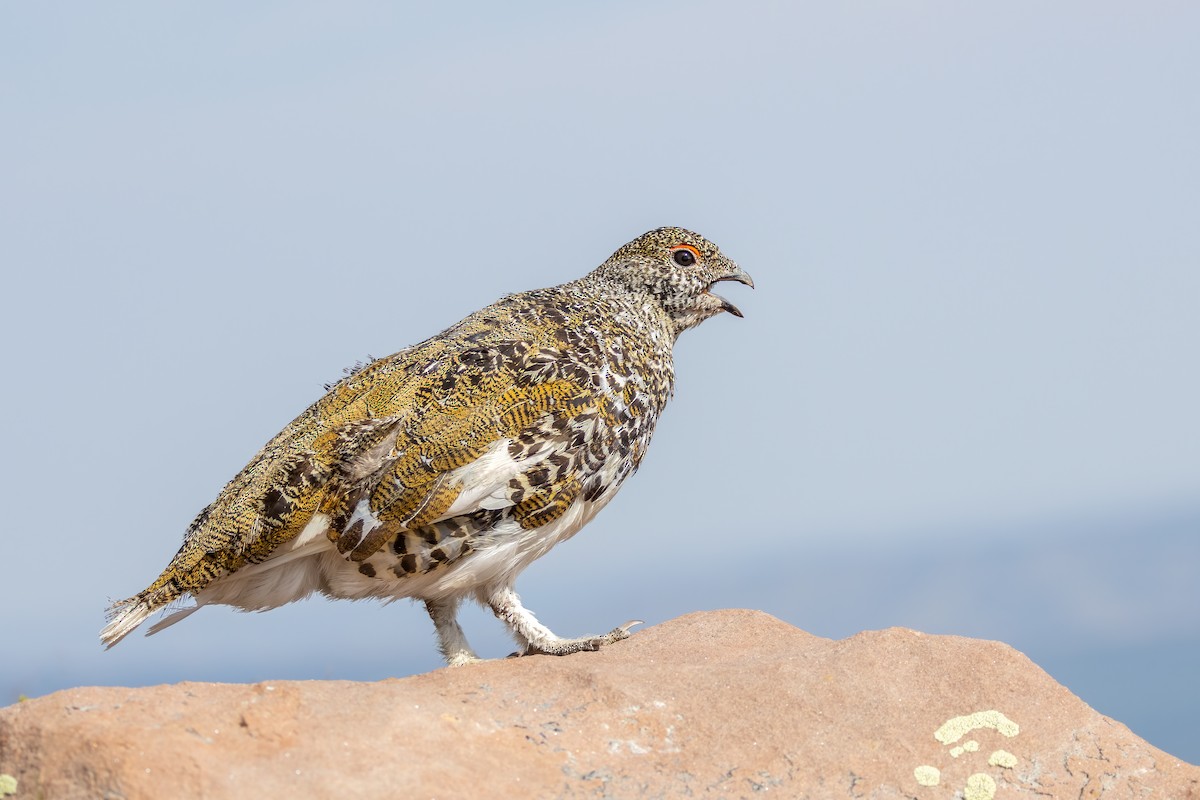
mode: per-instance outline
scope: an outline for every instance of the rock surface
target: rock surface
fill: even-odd
[[[185,683],[136,689],[80,687],[0,709],[0,773],[16,778],[16,798],[355,798],[756,796],[898,798],[1200,798],[1200,770],[1148,745],[1120,724],[1096,713],[1017,651],[998,643],[890,629],[833,641],[815,637],[758,611],[722,611],[692,614],[636,633],[631,639],[591,654],[503,660],[374,683],[285,681],[247,685]]]

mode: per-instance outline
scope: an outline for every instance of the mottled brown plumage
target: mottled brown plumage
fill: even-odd
[[[332,597],[421,598],[435,622],[443,655],[455,665],[475,658],[455,620],[458,601],[471,596],[494,609],[527,652],[571,653],[627,636],[627,625],[600,637],[561,639],[540,625],[511,590],[517,574],[528,564],[587,523],[638,466],[673,387],[672,345],[681,332],[722,311],[741,312],[708,290],[718,280],[752,281],[705,238],[680,228],[661,228],[638,237],[585,277],[560,286],[508,296],[426,341],[354,370],[274,437],[193,521],[178,552],[160,576],[143,592],[113,606],[101,640],[111,647],[158,609],[189,595],[200,605],[219,602],[254,611],[275,607],[317,591]],[[151,633],[195,609],[164,619]]]

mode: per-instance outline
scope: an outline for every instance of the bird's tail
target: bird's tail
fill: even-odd
[[[154,609],[150,603],[144,598],[136,597],[113,603],[106,612],[108,623],[100,633],[101,643],[108,649],[112,647],[146,620]]]

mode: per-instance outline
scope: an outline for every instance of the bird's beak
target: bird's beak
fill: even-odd
[[[748,286],[753,289],[754,285],[751,276],[735,264],[730,262],[732,271],[716,279],[710,284],[709,289],[716,283],[726,281],[735,281]],[[708,293],[721,302],[721,309],[741,318],[743,317],[742,312],[734,305],[724,298],[709,291]]]

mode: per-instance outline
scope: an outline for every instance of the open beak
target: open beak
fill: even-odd
[[[728,281],[735,281],[748,286],[753,289],[754,285],[753,281],[749,274],[734,264],[734,271],[729,274],[716,279],[709,286],[708,293],[721,302],[721,309],[741,318],[743,317],[742,312],[734,305],[724,298],[711,292],[712,286],[719,282]]]

